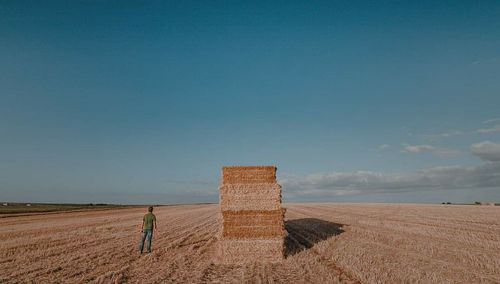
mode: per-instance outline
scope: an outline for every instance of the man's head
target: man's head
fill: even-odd
[[[153,206],[150,206],[148,209],[149,212],[153,212]]]

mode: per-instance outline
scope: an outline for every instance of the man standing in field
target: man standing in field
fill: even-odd
[[[153,208],[151,205],[148,209],[148,213],[144,215],[143,220],[143,222],[141,228],[142,235],[141,237],[141,241],[139,245],[139,249],[141,254],[143,253],[144,243],[145,239],[146,241],[146,250],[148,254],[151,253],[151,245],[153,230],[157,230],[156,219],[155,215],[151,212],[153,212]]]

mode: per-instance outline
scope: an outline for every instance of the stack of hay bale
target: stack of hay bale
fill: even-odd
[[[221,212],[219,250],[220,261],[226,263],[241,263],[257,261],[274,262],[282,260],[284,252],[284,239],[286,232],[284,228],[284,216],[285,210],[281,208],[281,187],[276,180],[276,166],[231,166],[222,168],[222,178],[220,188],[220,206]]]

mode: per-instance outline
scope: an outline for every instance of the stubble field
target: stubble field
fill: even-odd
[[[334,283],[399,283],[403,282],[440,283],[500,283],[500,207],[447,205],[373,204],[286,204],[286,228],[289,234],[286,240],[286,259],[278,264],[221,265],[214,262],[217,247],[218,205],[189,205],[157,207],[154,212],[157,217],[159,230],[154,233],[152,255],[139,255],[137,249],[142,218],[147,208],[117,209],[102,211],[72,212],[0,218],[0,283],[77,283],[86,282],[109,283]]]

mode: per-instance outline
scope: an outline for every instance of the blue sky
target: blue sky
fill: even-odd
[[[421,202],[500,200],[500,3],[496,1],[417,1],[413,3],[346,1],[219,2],[163,1],[0,1],[0,200],[42,202],[182,203],[216,201],[220,168],[224,165],[277,164],[285,201]]]

